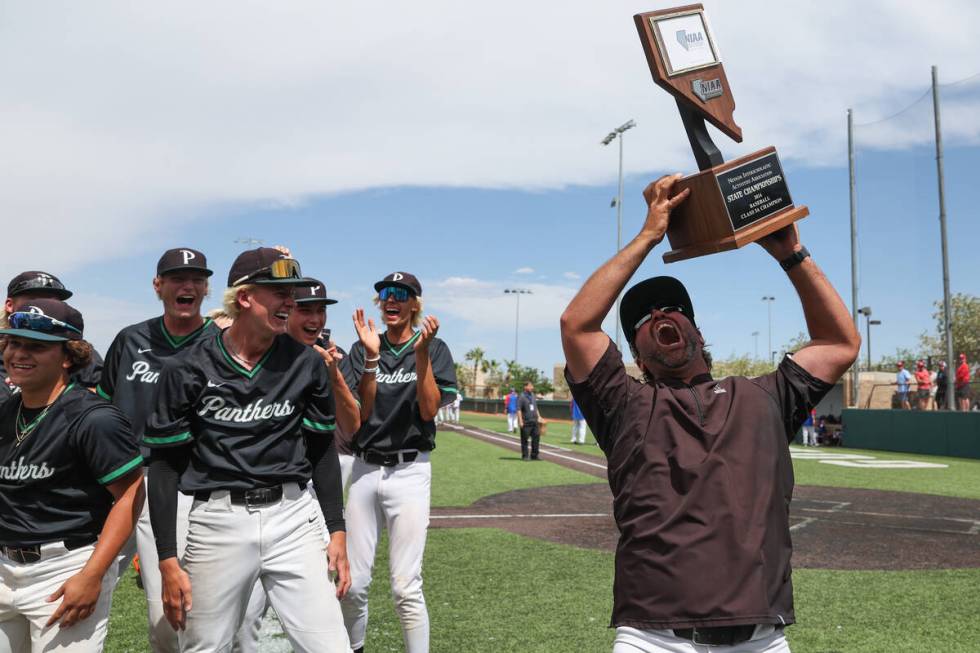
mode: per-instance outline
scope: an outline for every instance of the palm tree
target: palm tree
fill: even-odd
[[[467,352],[465,355],[465,360],[473,362],[473,376],[471,392],[471,396],[476,396],[477,378],[478,370],[483,362],[485,366],[485,353],[483,349],[479,347],[475,347]]]

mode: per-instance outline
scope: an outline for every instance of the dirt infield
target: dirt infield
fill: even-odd
[[[980,501],[920,494],[844,488],[797,486],[791,508],[791,528],[794,546],[794,567],[801,568],[904,570],[980,567]],[[465,508],[432,510],[432,528],[495,527],[530,537],[588,548],[614,551],[618,535],[611,513],[611,496],[605,480],[604,459],[559,450],[541,453],[548,460],[604,479],[596,484],[548,487],[519,490],[486,497]],[[514,448],[511,439],[478,429],[464,428],[456,431],[507,448]]]

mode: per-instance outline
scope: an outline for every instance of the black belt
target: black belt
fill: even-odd
[[[367,463],[387,467],[392,467],[404,462],[406,463],[415,461],[421,452],[417,451],[409,451],[389,453],[385,453],[374,451],[363,451],[357,455]]]
[[[232,504],[250,507],[259,507],[269,505],[280,501],[283,495],[283,484],[247,489],[233,489],[229,490],[230,499]],[[210,499],[212,494],[221,490],[198,490],[193,493],[196,500],[206,501]],[[302,491],[302,486],[298,483],[294,482]]]
[[[712,646],[732,646],[750,640],[756,629],[756,624],[714,627],[704,627],[673,629],[673,633],[677,637],[691,641],[696,644]]]
[[[34,545],[0,545],[0,552],[5,557],[12,561],[22,564],[30,564],[35,563],[41,560],[41,548],[46,544],[36,544]],[[97,541],[97,537],[90,537],[86,538],[69,539],[61,542],[65,547],[69,551],[84,547]]]

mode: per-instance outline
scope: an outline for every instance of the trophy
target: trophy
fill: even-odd
[[[775,148],[768,147],[726,163],[706,130],[705,119],[737,142],[742,142],[742,130],[733,120],[734,102],[721,59],[701,4],[637,14],[634,18],[654,81],[674,96],[700,172],[682,178],[674,187],[677,193],[690,188],[690,196],[672,212],[667,234],[672,249],[663,256],[665,264],[742,247],[809,215],[806,206],[794,206]]]

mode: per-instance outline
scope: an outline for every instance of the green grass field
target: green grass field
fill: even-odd
[[[535,540],[494,529],[440,529],[430,529],[424,567],[426,597],[432,622],[432,652],[439,653],[609,651],[614,634],[607,626],[611,609],[613,554]],[[906,572],[805,570],[794,571],[798,625],[787,630],[794,653],[872,653],[880,651],[980,651],[980,569]],[[433,460],[433,505],[463,506],[482,496],[519,488],[572,483],[603,483],[598,479],[547,463],[522,463],[513,452],[449,432],[440,432]],[[795,461],[798,483],[817,481],[822,484],[935,492],[960,496],[977,496],[978,462],[953,460],[947,470],[874,470],[841,468],[809,461]],[[131,576],[121,583],[115,595],[107,652],[145,651],[145,603]],[[386,544],[382,542],[371,592],[371,619],[366,649],[372,653],[403,650],[399,625],[392,605],[388,583]],[[933,458],[889,454],[893,459]],[[869,453],[883,459],[881,452]]]

